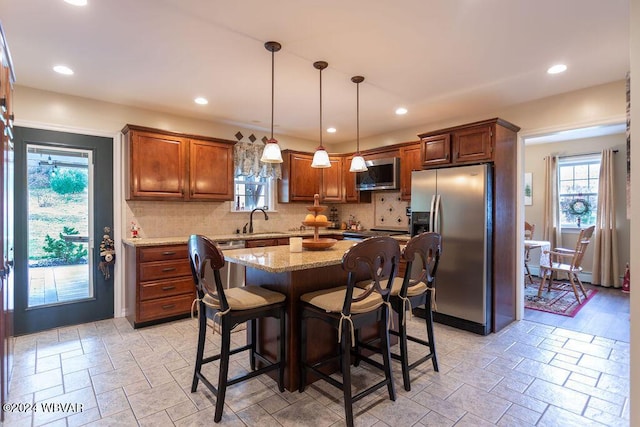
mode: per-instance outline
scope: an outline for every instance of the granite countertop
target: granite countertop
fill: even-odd
[[[222,234],[208,235],[207,237],[217,242],[228,241],[239,241],[259,239],[295,237],[295,236],[310,237],[314,234],[313,229],[301,231],[272,232],[243,234]],[[128,238],[121,240],[124,244],[135,247],[160,245],[167,244],[187,244],[189,236],[176,236],[172,237],[144,238]],[[329,235],[342,234],[344,230],[337,230],[326,229],[318,231],[320,235]]]
[[[358,242],[350,240],[337,241],[333,247],[327,249],[316,251],[312,251],[305,249],[300,252],[290,252],[289,245],[225,250],[224,257],[226,261],[254,268],[273,273],[278,273],[322,267],[341,264],[344,252]]]
[[[313,229],[308,229],[304,231],[268,232],[263,233],[241,234],[222,234],[208,235],[209,238],[217,242],[230,241],[239,241],[259,239],[280,238],[294,237],[298,236],[305,237],[312,237],[314,234]],[[138,247],[177,244],[187,244],[189,236],[173,236],[171,237],[143,238],[128,238],[121,240],[126,246]],[[323,229],[318,231],[320,236],[342,234],[346,230],[328,229]],[[410,240],[410,235],[402,235],[390,236],[402,242]]]

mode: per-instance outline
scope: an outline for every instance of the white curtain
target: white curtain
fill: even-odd
[[[551,249],[562,246],[558,196],[558,185],[557,176],[558,160],[558,156],[547,156],[545,159],[545,172],[543,226],[543,240],[551,242]]]
[[[614,154],[612,150],[608,149],[602,152],[599,181],[596,224],[595,235],[593,239],[594,250],[593,255],[592,283],[607,287],[620,287],[619,280],[618,256],[617,245],[614,188]]]

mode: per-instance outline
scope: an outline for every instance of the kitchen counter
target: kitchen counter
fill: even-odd
[[[208,238],[217,242],[226,241],[239,241],[259,239],[295,237],[312,237],[314,233],[312,228],[302,231],[271,232],[244,234],[223,234],[207,235]],[[127,238],[122,240],[124,244],[135,247],[144,246],[150,246],[172,244],[187,244],[189,236],[173,236],[171,237],[145,238]],[[319,231],[319,235],[331,235],[342,234],[343,230],[324,229]]]
[[[217,242],[226,241],[235,241],[259,239],[295,237],[313,237],[313,228],[302,231],[270,232],[246,234],[222,234],[208,235],[209,238]],[[172,237],[144,238],[128,238],[121,240],[126,246],[138,247],[177,244],[186,244],[189,236],[174,236]],[[326,236],[331,235],[342,234],[347,230],[329,229],[323,229],[318,231],[320,236]],[[411,237],[407,234],[403,235],[390,236],[400,241],[408,241]]]
[[[333,247],[324,250],[312,251],[305,249],[301,252],[290,252],[289,246],[273,246],[256,248],[234,249],[224,251],[224,257],[227,262],[231,262],[265,271],[271,273],[281,273],[329,266],[334,265],[340,265],[344,252],[358,242],[350,240],[338,241]]]

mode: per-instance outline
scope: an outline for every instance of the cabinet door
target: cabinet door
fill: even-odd
[[[402,147],[400,151],[401,161],[400,165],[401,193],[401,200],[411,200],[411,172],[414,171],[422,170],[421,145],[420,143],[410,146]]]
[[[493,151],[492,142],[492,125],[481,125],[453,132],[453,148],[454,162],[474,162],[484,160],[491,160]]]
[[[331,167],[322,169],[322,181],[320,197],[322,202],[335,203],[345,203],[344,192],[344,178],[343,157],[331,156],[330,159]]]
[[[186,175],[186,160],[185,162],[187,140],[183,138],[155,133],[137,131],[133,130],[129,133],[130,177],[130,193],[128,199],[183,199],[184,195]]]
[[[359,192],[356,188],[356,173],[349,171],[351,165],[351,161],[353,156],[349,156],[344,159],[343,168],[344,184],[345,200],[347,203],[352,202],[357,203],[359,200]]]
[[[290,201],[305,201],[314,202],[314,194],[319,194],[320,186],[320,174],[318,169],[311,167],[313,155],[293,153],[290,156],[289,174],[288,178],[289,182],[289,187]]]
[[[194,200],[233,200],[233,167],[232,150],[233,146],[229,144],[210,141],[204,141],[191,139],[189,145],[189,191],[188,198]]]
[[[448,164],[451,162],[451,151],[450,134],[445,134],[432,136],[421,139],[421,144],[422,148],[421,153],[423,166],[428,167],[437,165]]]

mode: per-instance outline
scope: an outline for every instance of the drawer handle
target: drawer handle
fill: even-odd
[[[166,286],[162,287],[162,289],[163,291],[167,291],[175,289],[175,286]]]
[[[174,267],[168,267],[163,269],[162,268],[162,272],[169,272],[174,271],[177,269]]]
[[[163,305],[162,308],[164,310],[166,310],[170,309],[175,308],[175,304],[165,304],[167,305]]]
[[[177,253],[174,251],[166,251],[162,253],[162,255],[167,256],[175,255]]]

